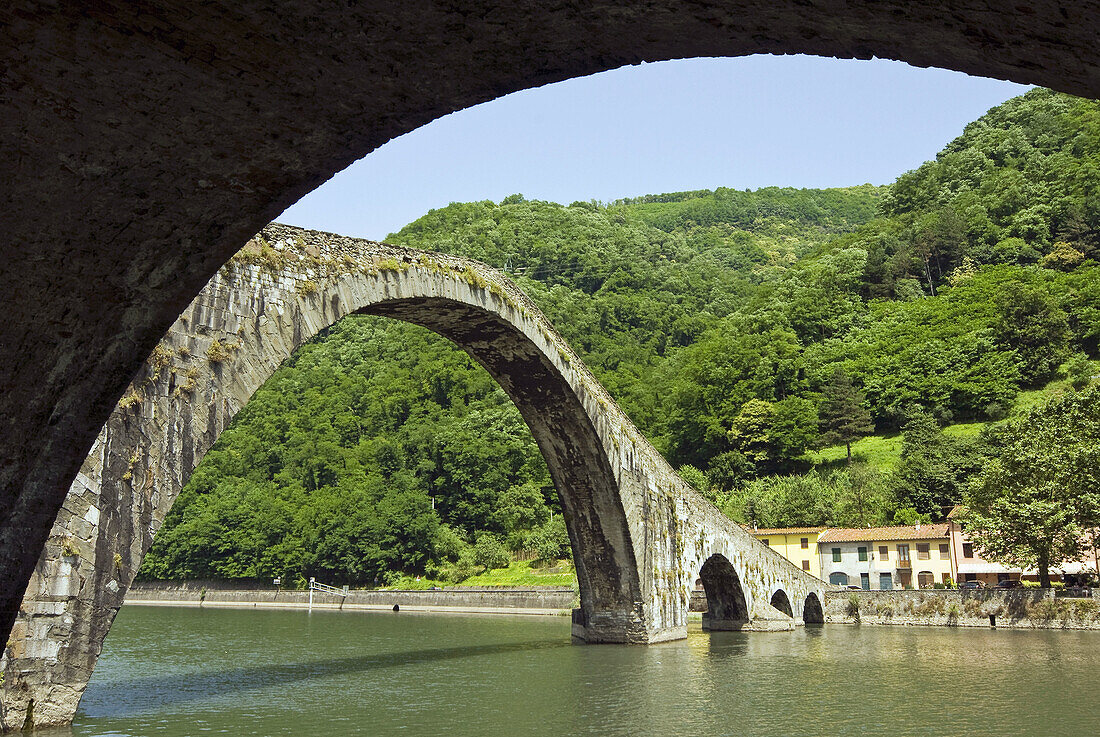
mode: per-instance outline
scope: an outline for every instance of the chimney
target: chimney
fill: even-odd
[[[922,523],[918,522],[915,527],[916,527],[916,531],[918,531],[918,533],[921,529],[921,524]]]

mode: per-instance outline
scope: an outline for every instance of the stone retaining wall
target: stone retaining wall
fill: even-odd
[[[1091,598],[1057,598],[1052,590],[1015,589],[1011,590],[940,590],[874,591],[832,590],[825,594],[825,615],[827,623],[852,623],[886,625],[924,625],[970,627],[991,627],[1061,629],[1100,629],[1100,592],[1093,591]]]
[[[512,610],[529,613],[566,613],[575,606],[576,592],[568,587],[490,588],[457,587],[437,590],[352,590],[347,597],[314,591],[314,608],[337,609],[392,609],[394,605],[415,610],[434,609],[450,609],[458,611],[483,611]],[[309,606],[309,591],[278,589],[269,585],[238,585],[233,582],[200,582],[141,584],[132,587],[126,597],[126,604],[164,604],[236,607],[304,608]]]

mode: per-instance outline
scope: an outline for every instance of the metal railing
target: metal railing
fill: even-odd
[[[345,600],[349,593],[349,587],[346,585],[340,588],[317,582],[312,576],[309,580],[309,607],[308,612],[312,611],[314,591],[318,591],[343,597]]]

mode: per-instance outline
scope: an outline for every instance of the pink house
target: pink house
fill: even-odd
[[[965,509],[956,505],[947,516],[951,549],[952,575],[956,582],[978,581],[987,586],[996,586],[999,582],[1009,580],[1021,580],[1038,581],[1038,571],[1007,567],[1001,564],[987,561],[980,557],[972,544],[968,539],[958,518]],[[1051,569],[1051,580],[1062,581],[1064,576],[1077,575],[1094,572],[1100,577],[1100,554],[1094,546],[1091,553],[1092,560],[1076,561],[1067,561]]]

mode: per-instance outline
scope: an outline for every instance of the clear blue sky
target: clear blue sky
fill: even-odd
[[[741,189],[767,186],[824,187],[887,183],[930,158],[985,110],[1027,90],[1025,86],[936,69],[918,69],[898,62],[839,60],[800,56],[757,56],[731,59],[698,59],[633,66],[517,93],[450,115],[387,143],[299,201],[279,218],[281,222],[378,240],[429,211],[455,201],[500,200],[512,193],[567,204],[578,199],[608,201],[622,197],[724,186]]]

